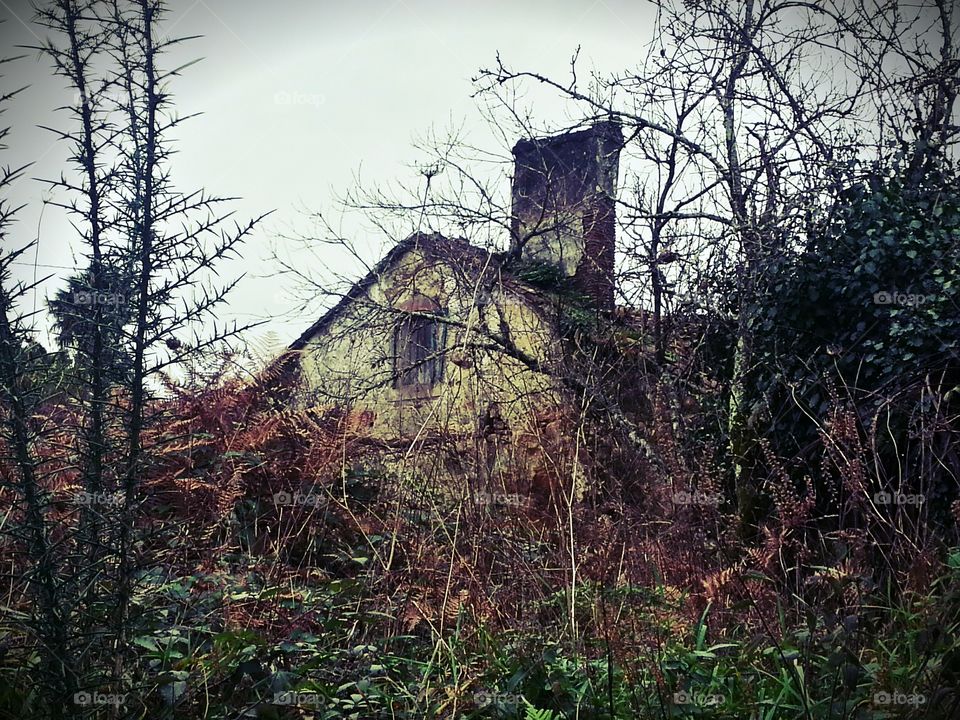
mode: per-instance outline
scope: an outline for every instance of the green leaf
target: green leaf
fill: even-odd
[[[159,652],[159,646],[156,639],[150,636],[141,636],[133,638],[133,643],[138,646],[154,652]]]

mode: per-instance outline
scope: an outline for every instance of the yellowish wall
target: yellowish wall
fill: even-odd
[[[482,311],[474,300],[478,293],[469,274],[461,272],[453,263],[430,260],[414,248],[399,260],[325,330],[306,344],[301,357],[302,377],[296,402],[300,405],[346,405],[373,413],[373,434],[385,438],[410,437],[439,430],[459,434],[477,432],[491,403],[497,404],[504,422],[513,423],[556,404],[560,398],[550,377],[534,371],[502,351],[476,347],[493,344],[482,329],[500,335],[504,326],[518,349],[542,362],[559,356],[558,341],[547,320],[519,293],[496,285]],[[417,396],[410,389],[393,387],[392,345],[393,327],[399,316],[390,310],[420,294],[435,299],[445,308],[447,318],[443,378],[428,393]]]

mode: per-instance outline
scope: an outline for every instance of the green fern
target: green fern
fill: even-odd
[[[552,710],[546,709],[539,709],[524,698],[523,701],[526,707],[525,720],[560,720],[560,716]]]

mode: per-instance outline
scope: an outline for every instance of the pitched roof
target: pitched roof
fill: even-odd
[[[344,309],[357,299],[391,267],[409,251],[416,249],[424,253],[427,258],[438,260],[453,260],[466,270],[481,272],[488,268],[500,268],[500,260],[498,255],[473,245],[463,238],[448,238],[438,233],[414,233],[394,246],[366,275],[354,284],[346,294],[303,333],[289,346],[289,350],[295,351],[303,349],[310,339],[328,327]]]

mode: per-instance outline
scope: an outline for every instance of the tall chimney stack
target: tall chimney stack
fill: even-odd
[[[545,138],[522,140],[513,148],[515,166],[512,189],[512,222],[514,250],[519,247],[520,257],[526,260],[552,264],[570,278],[575,288],[588,297],[599,309],[610,310],[614,307],[615,222],[615,201],[620,152],[623,142],[620,122],[612,120],[598,123],[584,130]]]

